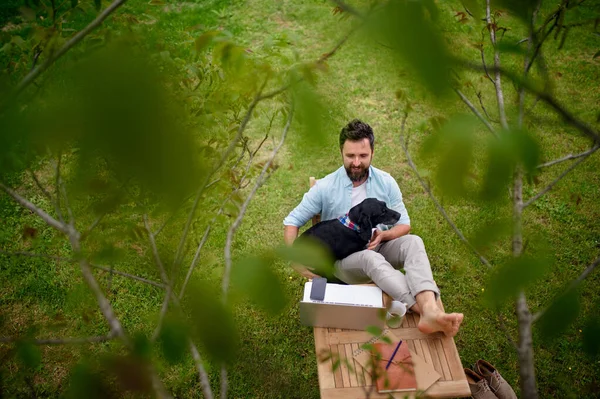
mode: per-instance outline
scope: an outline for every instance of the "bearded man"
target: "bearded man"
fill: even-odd
[[[336,278],[347,284],[361,284],[373,282],[395,300],[403,302],[410,310],[420,314],[419,330],[424,333],[442,332],[451,337],[457,334],[464,317],[462,313],[446,313],[439,307],[437,299],[441,293],[433,278],[432,271],[423,241],[420,237],[410,234],[410,220],[398,184],[390,174],[371,165],[374,153],[374,136],[372,127],[356,118],[341,130],[339,143],[343,164],[339,169],[319,180],[304,196],[301,202],[284,220],[284,241],[290,246],[297,237],[299,229],[315,215],[321,214],[322,220],[336,219],[347,214],[350,208],[368,198],[375,198],[385,202],[388,207],[400,213],[402,218],[393,226],[378,226],[365,250],[352,254],[334,264],[334,274]],[[314,273],[303,267],[297,266],[297,270],[307,278],[317,277]]]

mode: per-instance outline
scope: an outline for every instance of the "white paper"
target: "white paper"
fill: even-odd
[[[326,286],[324,300],[320,301],[310,299],[310,294],[312,286],[312,282],[305,283],[303,298],[303,302],[311,302],[337,304],[347,304],[359,306],[379,307],[383,307],[382,291],[379,287],[373,286],[347,285],[336,284],[328,283]]]

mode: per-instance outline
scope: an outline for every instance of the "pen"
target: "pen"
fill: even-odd
[[[399,348],[402,343],[402,340],[400,340],[397,345],[392,355],[388,361],[386,366],[385,369],[387,370],[389,367]]]

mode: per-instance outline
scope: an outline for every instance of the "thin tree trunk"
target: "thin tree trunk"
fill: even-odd
[[[538,399],[535,376],[534,357],[532,339],[532,316],[529,310],[524,291],[519,294],[516,304],[516,309],[518,324],[519,335],[518,350],[519,364],[521,392],[523,398],[532,399]],[[513,255],[515,258],[521,256],[523,247],[522,224],[523,198],[522,199],[523,179],[521,170],[517,169],[514,176],[513,195]]]

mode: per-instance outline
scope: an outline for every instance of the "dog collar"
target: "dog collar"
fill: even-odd
[[[345,226],[355,231],[360,232],[360,227],[351,221],[347,213],[346,215],[339,217],[338,218],[339,221]]]

